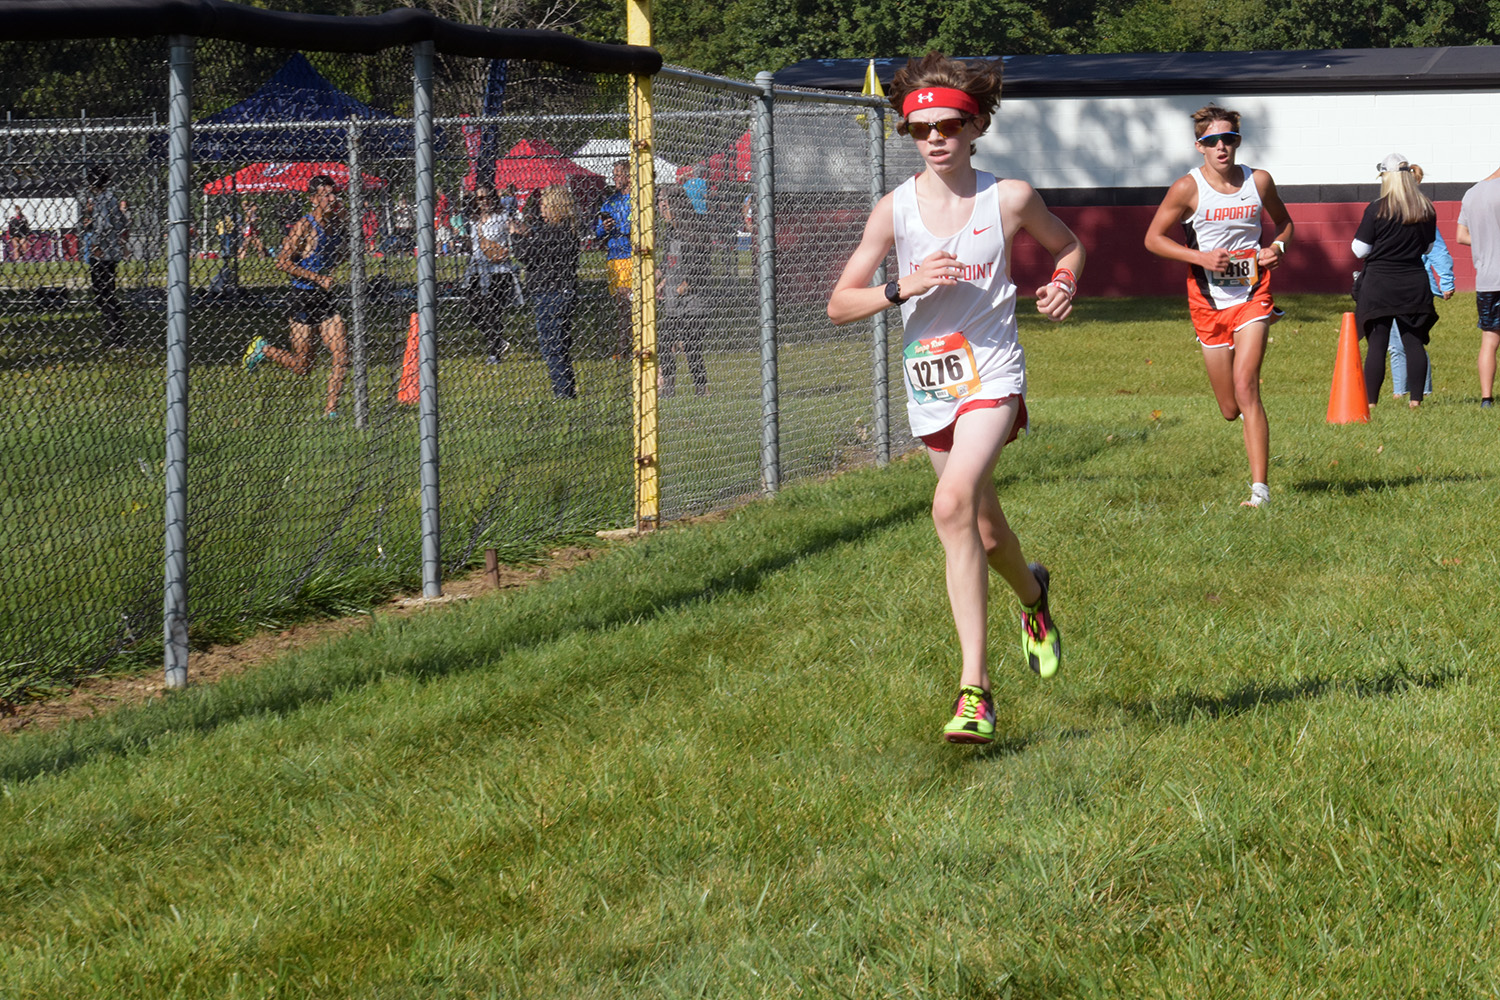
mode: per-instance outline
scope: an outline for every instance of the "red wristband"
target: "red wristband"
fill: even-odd
[[[1067,294],[1070,299],[1076,296],[1077,281],[1073,272],[1066,268],[1058,268],[1054,272],[1049,283],[1057,286]]]

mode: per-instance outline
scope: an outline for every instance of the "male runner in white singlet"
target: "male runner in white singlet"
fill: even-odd
[[[1293,234],[1293,224],[1269,173],[1235,163],[1240,140],[1240,113],[1211,105],[1193,113],[1197,149],[1205,162],[1173,183],[1148,228],[1144,247],[1157,256],[1190,264],[1188,295],[1190,312],[1215,397],[1226,421],[1243,417],[1243,436],[1251,474],[1251,496],[1241,506],[1258,507],[1268,500],[1269,429],[1258,385],[1270,325],[1282,316],[1270,296],[1270,271],[1279,265]],[[1261,247],[1262,228],[1267,218],[1279,229],[1271,244]],[[1181,222],[1187,245],[1169,238],[1168,229]]]
[[[1060,666],[1061,644],[1048,607],[1049,572],[1038,563],[1028,563],[1001,509],[992,473],[1002,449],[1026,423],[1024,354],[1016,336],[1015,287],[1009,277],[1009,251],[1015,234],[1023,228],[1055,257],[1053,280],[1036,290],[1038,311],[1057,322],[1068,317],[1085,255],[1077,239],[1025,181],[998,179],[971,167],[972,142],[987,129],[1002,88],[998,63],[969,66],[933,52],[896,72],[889,99],[904,119],[899,131],[913,137],[926,169],[880,200],[868,219],[861,242],[835,285],[827,313],[836,325],[860,320],[900,303],[905,331],[904,370],[911,428],[926,444],[938,478],[933,505],[934,523],[945,550],[947,587],[962,654],[960,691],[943,737],[954,743],[988,743],[993,739],[995,715],[987,666],[988,569],[997,571],[1022,601],[1022,645],[1032,670],[1051,678]],[[897,252],[900,277],[880,288],[869,284],[893,244]]]

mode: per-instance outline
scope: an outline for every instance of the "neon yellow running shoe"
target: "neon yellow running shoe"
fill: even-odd
[[[1060,635],[1051,618],[1048,605],[1048,595],[1050,574],[1044,566],[1038,563],[1032,563],[1028,565],[1041,587],[1041,595],[1032,607],[1023,606],[1021,617],[1023,650],[1031,670],[1043,678],[1050,678],[1058,672],[1061,662],[1061,646]]]
[[[994,738],[995,711],[990,693],[976,686],[964,685],[960,690],[954,709],[954,718],[945,726],[944,737],[949,743],[989,744]]]
[[[264,337],[256,336],[251,340],[242,357],[242,367],[245,372],[252,372],[263,359],[268,342]]]

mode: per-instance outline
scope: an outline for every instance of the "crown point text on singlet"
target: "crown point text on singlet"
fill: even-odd
[[[985,280],[993,276],[995,264],[994,260],[976,264],[959,263],[960,273],[955,277],[962,281],[976,281]],[[916,273],[920,268],[920,262],[911,262],[907,273]]]

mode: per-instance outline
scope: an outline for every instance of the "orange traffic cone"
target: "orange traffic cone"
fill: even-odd
[[[1326,421],[1330,423],[1369,422],[1369,407],[1362,373],[1355,314],[1347,312],[1343,315]]]
[[[420,394],[419,353],[419,332],[418,315],[413,312],[410,316],[409,328],[398,391],[398,401],[405,405],[414,405],[419,402]]]

